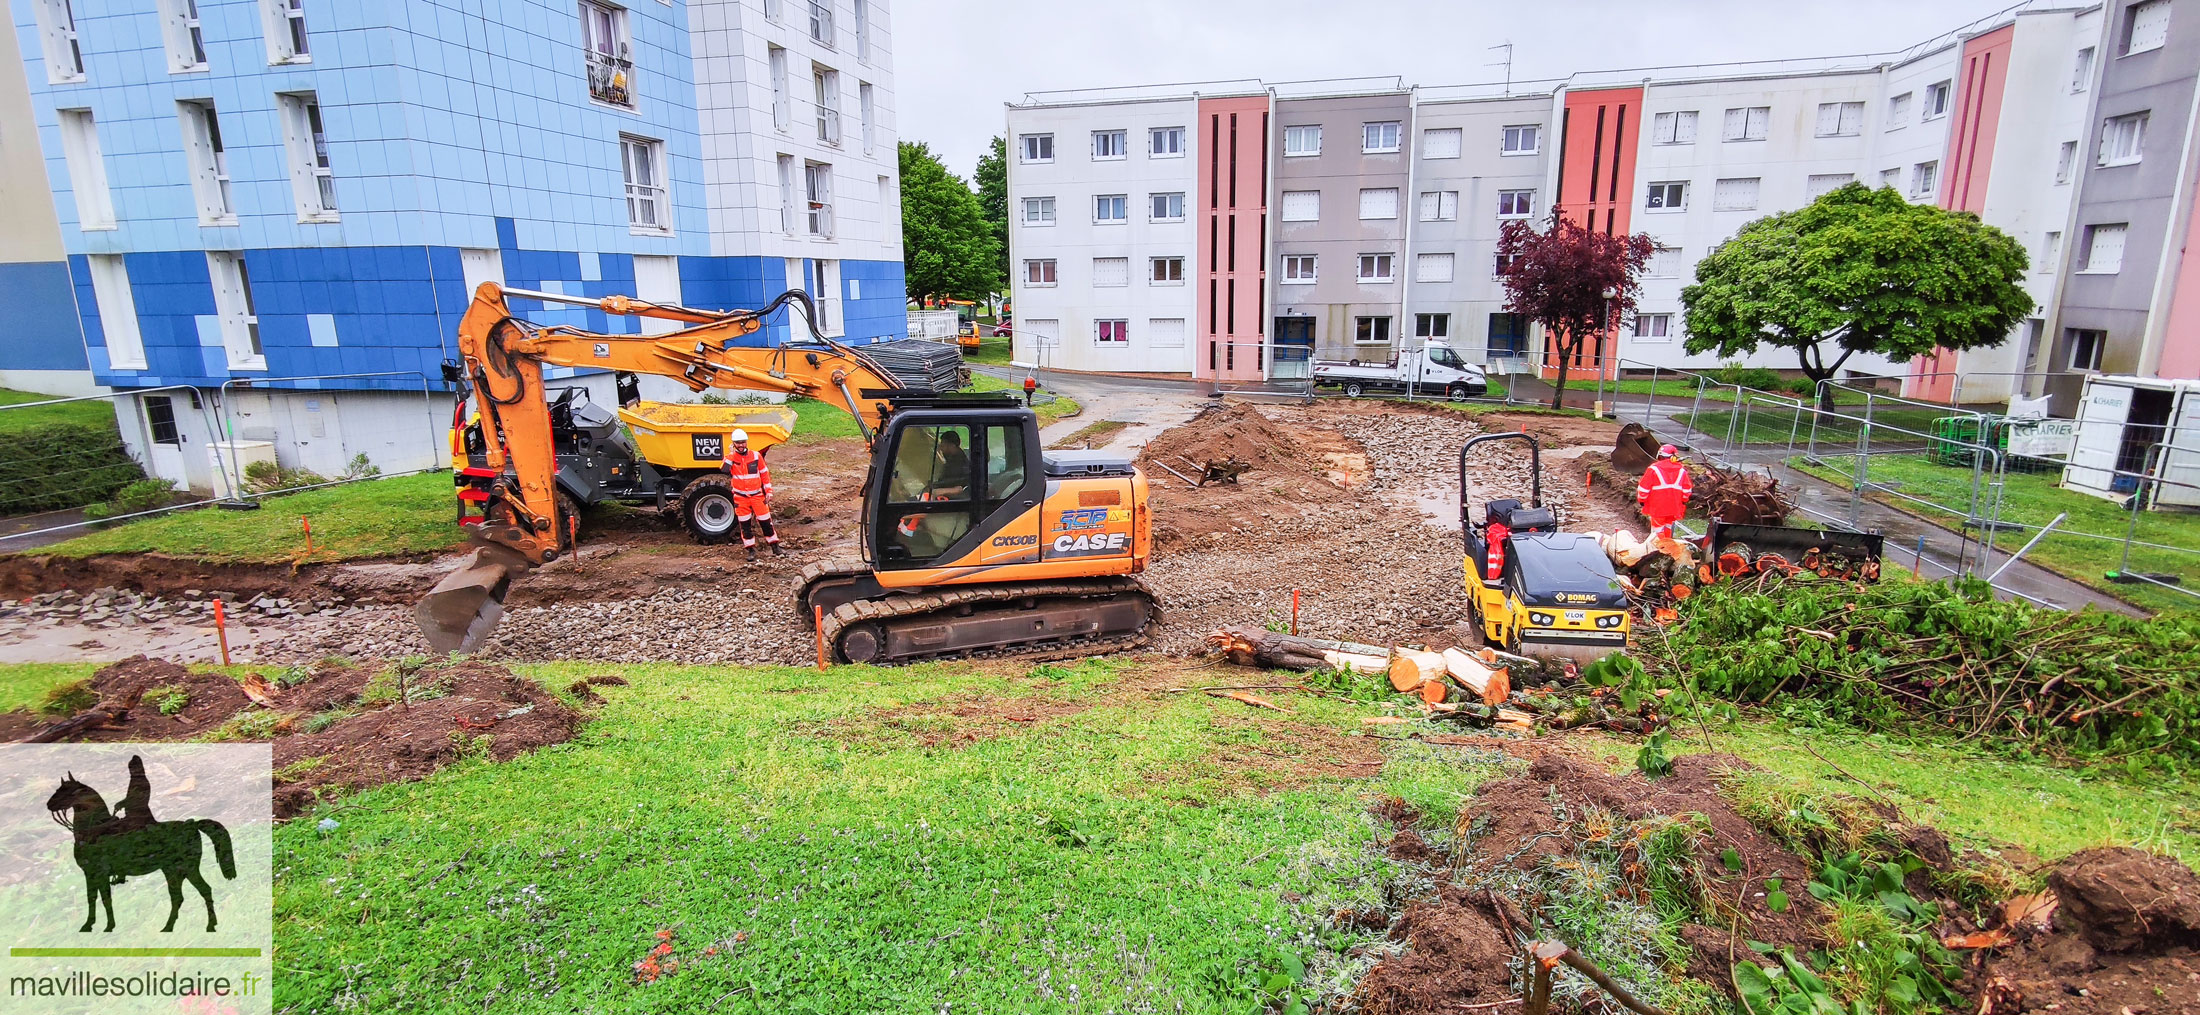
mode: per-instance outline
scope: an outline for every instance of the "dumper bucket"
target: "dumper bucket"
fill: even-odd
[[[513,580],[529,571],[533,565],[522,554],[501,546],[488,545],[476,548],[458,569],[443,578],[415,607],[416,622],[432,649],[438,653],[474,651],[489,637],[505,613],[504,604]]]

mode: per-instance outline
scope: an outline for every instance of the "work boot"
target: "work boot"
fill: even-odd
[[[782,545],[778,542],[773,542],[769,544],[773,556],[784,556],[784,551]]]
[[[756,562],[758,558],[754,546],[745,547],[746,556],[746,560],[751,563]]]

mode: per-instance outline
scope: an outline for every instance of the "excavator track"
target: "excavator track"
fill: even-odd
[[[804,630],[814,630],[816,618],[812,610],[820,590],[839,585],[852,585],[856,579],[870,573],[870,565],[859,557],[829,559],[823,562],[806,565],[800,572],[795,607]],[[833,603],[825,612],[830,613],[841,604]]]
[[[947,658],[1019,657],[1039,660],[1080,657],[1130,650],[1144,643],[1158,613],[1152,595],[1134,578],[1104,578],[1079,581],[986,584],[956,587],[925,594],[845,603],[825,616],[824,636],[838,661],[892,665]]]

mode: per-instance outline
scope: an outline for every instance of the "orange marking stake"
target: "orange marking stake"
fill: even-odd
[[[228,642],[226,635],[226,621],[223,600],[216,598],[214,602],[215,619],[220,649],[222,664],[226,666],[231,664]]]
[[[301,514],[301,522],[305,537],[306,545],[306,553],[310,555],[314,551],[313,536],[309,517]]]
[[[822,605],[813,605],[814,626],[817,642],[817,663],[819,671],[823,673],[827,668],[827,657],[825,637],[822,624]]]
[[[1294,636],[1298,635],[1299,626],[1298,619],[1301,593],[1299,589],[1294,589],[1292,595],[1292,613],[1290,633]]]

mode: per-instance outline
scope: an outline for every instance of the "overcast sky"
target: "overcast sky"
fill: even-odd
[[[1435,85],[1502,80],[1502,53],[1484,47],[1512,42],[1514,80],[1555,77],[1582,70],[1870,53],[1902,49],[2009,6],[2011,0],[1325,0],[898,0],[892,7],[901,137],[929,143],[953,171],[967,178],[990,137],[1003,131],[1003,105],[1029,91],[1239,78],[1273,81],[1367,75],[1402,75],[1408,84]]]

